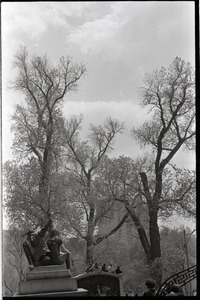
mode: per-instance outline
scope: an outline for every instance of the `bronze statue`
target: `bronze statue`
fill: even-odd
[[[58,230],[54,229],[52,229],[49,234],[49,238],[47,241],[47,245],[51,253],[52,264],[56,264],[59,265],[65,263],[68,270],[69,275],[71,276],[71,254],[68,249],[66,249],[60,235],[60,233]]]
[[[29,263],[29,268],[32,269],[36,266],[42,266],[52,264],[51,261],[51,254],[46,245],[44,241],[44,237],[46,232],[51,225],[52,225],[52,221],[49,217],[49,219],[39,232],[35,233],[34,231],[30,230],[26,233],[27,237],[27,239],[23,244],[23,248],[25,252],[27,259]]]

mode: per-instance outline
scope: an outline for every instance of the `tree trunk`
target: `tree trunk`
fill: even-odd
[[[92,241],[90,237],[88,237],[87,240],[87,248],[86,259],[86,263],[87,267],[92,265],[93,263],[93,245]]]
[[[157,284],[161,284],[162,282],[162,272],[161,253],[160,236],[158,224],[158,212],[159,202],[161,194],[162,188],[162,172],[161,170],[157,168],[156,171],[156,183],[155,192],[153,198],[151,196],[150,191],[148,185],[148,180],[145,172],[141,173],[140,173],[147,203],[149,211],[149,228],[150,244],[151,260],[149,261],[149,265],[150,275],[156,280]]]
[[[152,260],[156,259],[161,257],[160,236],[159,229],[157,221],[158,221],[158,214],[157,210],[151,209],[150,207],[149,214],[150,219],[149,222],[149,230],[150,238],[151,250],[151,254]]]
[[[134,209],[127,203],[126,202],[125,206],[131,217],[136,227],[141,243],[146,255],[147,261],[149,265],[151,262],[151,248],[149,242],[147,238],[146,233],[139,219],[135,213]]]
[[[50,160],[51,152],[51,147],[52,129],[49,134],[48,133],[47,138],[43,155],[43,160],[41,164],[41,176],[39,186],[39,190],[41,203],[45,211],[48,212],[50,211],[50,207],[49,188],[50,173],[51,167],[51,158]]]
[[[162,283],[162,263],[161,256],[160,258],[156,258],[152,260],[152,261],[149,265],[150,278],[151,276],[156,282],[159,287]]]
[[[86,261],[86,265],[89,266],[93,263],[93,242],[94,226],[94,209],[92,204],[90,208],[90,213],[88,223],[87,241],[87,246]]]
[[[150,242],[151,246],[151,257],[152,261],[150,264],[150,276],[154,278],[159,286],[160,285],[162,284],[162,266],[161,255],[160,236],[159,229],[157,221],[158,221],[158,211],[156,210],[150,209],[149,212],[149,218],[150,216],[149,225]]]
[[[157,284],[161,285],[162,283],[162,267],[161,252],[160,235],[158,223],[158,218],[159,204],[161,196],[162,190],[162,175],[163,169],[159,167],[157,163],[155,164],[156,182],[155,190],[152,201],[148,201],[149,213],[149,232],[151,248],[151,252],[152,262],[150,268],[150,275],[156,280]]]
[[[43,208],[46,212],[48,212],[50,208],[49,197],[49,170],[50,166],[48,166],[46,162],[43,162],[41,169],[41,175],[39,185],[39,193],[40,203]]]

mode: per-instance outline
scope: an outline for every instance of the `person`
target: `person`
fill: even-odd
[[[101,296],[101,289],[99,285],[97,285],[97,296]]]
[[[158,294],[155,295],[157,296],[165,296],[169,293],[167,291],[164,287],[162,288],[161,289]]]
[[[195,290],[193,290],[193,296],[197,296],[197,291]]]
[[[170,289],[170,292],[165,296],[180,296],[178,297],[182,296],[180,297],[184,296],[184,293],[183,293],[181,288],[180,285],[176,284],[173,284]]]
[[[93,263],[89,263],[91,264],[87,267],[86,271],[87,273],[95,271],[99,270],[98,269],[98,264],[94,262]]]
[[[106,266],[105,262],[102,267],[102,271],[104,272],[108,272]]]
[[[156,285],[154,280],[151,278],[150,278],[146,280],[146,283],[145,283],[148,290],[142,294],[144,295],[142,296],[155,296],[156,292],[155,285]]]
[[[30,230],[25,234],[27,237],[26,241],[23,242],[23,248],[27,258],[29,265],[30,270],[34,269],[35,266],[42,266],[51,264],[51,261],[50,252],[48,249],[44,240],[44,237],[48,229],[52,224],[52,220],[49,218],[47,222],[45,224],[41,229],[40,231],[36,232],[32,230]]]
[[[93,264],[90,264],[86,269],[85,273],[86,271],[88,273],[93,271]]]
[[[100,265],[99,264],[98,269],[99,273],[102,272],[102,266]]]
[[[60,236],[60,232],[57,230],[56,229],[52,229],[49,234],[49,238],[47,241],[47,245],[50,251],[51,255],[52,264],[57,264],[59,265],[64,263],[65,262],[67,270],[71,278],[71,253],[66,249]]]
[[[113,273],[113,268],[111,263],[108,267],[108,272]]]
[[[120,266],[117,266],[116,271],[115,270],[116,274],[122,274],[122,270],[121,272]]]
[[[98,263],[97,262],[94,264],[93,271],[98,271],[99,269]]]

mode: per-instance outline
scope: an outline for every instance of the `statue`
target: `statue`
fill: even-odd
[[[46,232],[51,225],[52,225],[52,221],[49,217],[49,219],[39,232],[35,233],[34,231],[30,230],[26,233],[27,239],[23,244],[23,248],[25,252],[27,259],[29,263],[29,267],[31,270],[36,266],[42,266],[52,264],[51,261],[51,254],[46,245],[44,241],[44,237]]]
[[[65,263],[69,274],[71,277],[71,262],[72,264],[71,258],[71,254],[69,250],[65,248],[63,241],[61,238],[61,235],[59,231],[55,229],[52,229],[49,234],[49,238],[47,241],[47,245],[51,253],[52,264],[56,264],[59,265]]]

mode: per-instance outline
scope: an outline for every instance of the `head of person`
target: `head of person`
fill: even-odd
[[[177,284],[173,284],[171,287],[170,291],[174,293],[176,295],[181,293],[181,287]]]
[[[167,290],[166,290],[163,288],[162,288],[159,293],[159,296],[166,296],[168,294]]]
[[[154,289],[156,284],[154,280],[152,278],[148,278],[146,281],[146,283],[145,283],[148,289]]]
[[[32,230],[28,230],[25,235],[27,236],[27,240],[30,242],[33,247],[37,247],[39,244],[38,236],[36,232]]]
[[[49,234],[49,238],[52,238],[57,236],[60,237],[60,231],[56,230],[57,229],[52,229]]]

